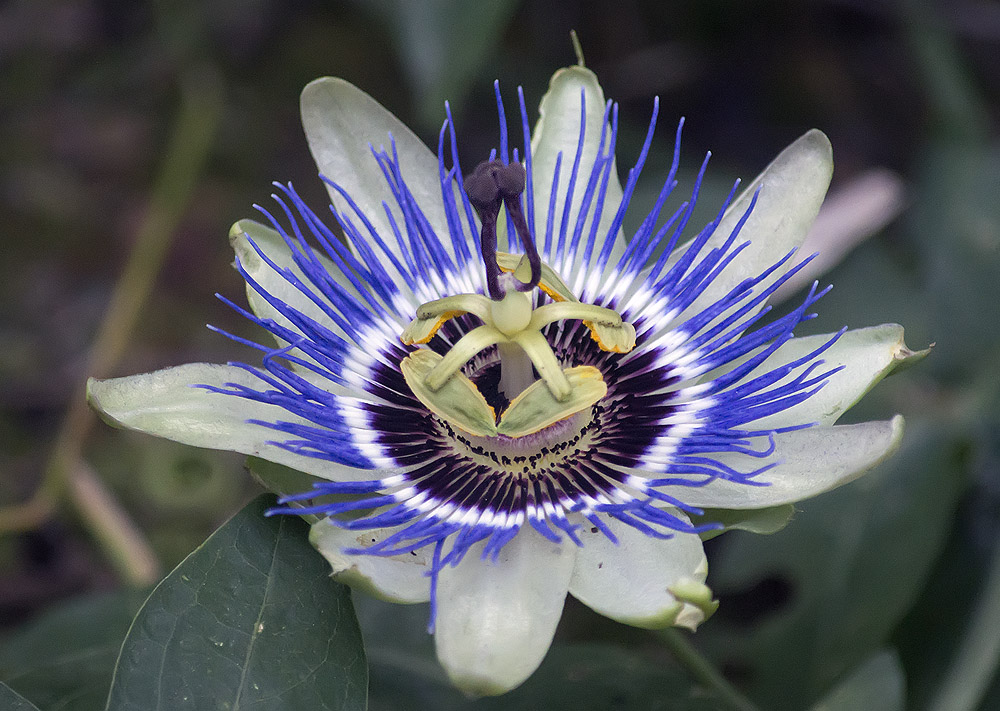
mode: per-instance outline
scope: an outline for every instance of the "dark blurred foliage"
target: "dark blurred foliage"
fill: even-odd
[[[497,78],[512,105],[519,84],[532,110],[556,68],[575,62],[568,32],[574,28],[608,96],[622,103],[618,170],[632,164],[656,95],[661,96],[660,133],[638,201],[646,200],[668,164],[669,135],[684,115],[687,175],[709,147],[715,156],[706,193],[710,208],[735,176],[751,177],[786,144],[814,125],[830,135],[837,159],[834,187],[877,165],[903,175],[909,211],[829,275],[838,288],[822,302],[818,330],[898,321],[907,327],[911,348],[939,342],[930,360],[885,384],[854,419],[904,412],[933,451],[912,457],[914,480],[899,466],[874,481],[903,499],[926,486],[914,510],[941,497],[929,525],[937,534],[918,547],[896,605],[872,611],[889,621],[872,643],[896,636],[918,698],[941,668],[985,576],[1000,521],[997,302],[1000,243],[996,199],[1000,181],[996,125],[1000,114],[1000,5],[972,0],[933,3],[850,0],[665,2],[661,0],[457,2],[442,0],[100,2],[96,0],[9,0],[0,7],[0,395],[0,503],[23,501],[36,488],[62,414],[71,400],[82,398],[87,351],[147,207],[185,80],[209,71],[219,76],[224,110],[203,176],[172,243],[152,296],[115,376],[192,361],[253,360],[253,354],[204,328],[206,322],[251,337],[247,324],[212,296],[217,291],[239,302],[242,289],[225,236],[228,226],[268,199],[270,180],[290,180],[315,208],[326,202],[298,122],[298,92],[310,79],[331,73],[365,89],[435,146],[445,97],[452,102],[466,165],[486,155],[497,138],[492,80]],[[87,440],[87,457],[152,542],[167,570],[255,492],[237,455],[206,453],[100,427]],[[116,587],[115,574],[69,508],[34,531],[0,538],[0,624],[18,624],[61,598]],[[723,613],[705,628],[704,645],[736,679],[768,700],[774,678],[727,658],[723,634],[744,635],[735,655],[754,655],[767,638],[744,632],[802,604],[802,578],[794,550],[770,573],[743,570],[738,559],[792,544],[761,538],[748,545],[736,534],[713,543]],[[648,645],[649,637],[600,621],[573,606],[560,632],[565,639],[622,638]],[[874,532],[902,542],[928,521],[920,515],[897,531],[874,511]],[[789,682],[807,696],[816,678],[830,682],[847,667],[833,666],[829,676]],[[807,537],[811,502],[785,533]],[[919,476],[934,458],[949,485]],[[851,494],[815,514],[839,520],[836,505],[853,506]]]

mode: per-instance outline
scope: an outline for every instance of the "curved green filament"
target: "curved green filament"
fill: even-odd
[[[490,323],[490,299],[478,294],[461,294],[431,301],[420,306],[417,311],[417,317],[409,323],[400,336],[401,342],[407,345],[426,343],[430,341],[445,322],[454,317],[466,313],[470,313],[477,316],[486,323]]]
[[[555,321],[567,319],[576,319],[593,322],[612,327],[621,327],[622,319],[618,313],[605,307],[579,302],[571,302],[565,301],[546,304],[537,308],[533,312],[527,328],[537,330]]]
[[[572,387],[563,372],[562,367],[544,336],[538,331],[524,330],[510,338],[521,347],[532,361],[541,378],[546,384],[556,399],[561,402],[566,400],[572,392]]]
[[[456,312],[470,313],[486,321],[490,312],[490,299],[480,294],[459,294],[438,299],[425,303],[418,307],[416,314],[418,319],[428,319],[440,316],[449,312]]]
[[[504,334],[491,326],[484,325],[474,329],[458,340],[441,360],[426,376],[425,381],[427,387],[436,392],[442,388],[449,379],[458,372],[461,367],[479,352],[502,341],[508,340]]]

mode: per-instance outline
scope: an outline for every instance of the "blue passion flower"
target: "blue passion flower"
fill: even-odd
[[[311,516],[313,544],[328,558],[338,579],[398,603],[430,602],[438,656],[454,683],[474,694],[501,693],[518,685],[536,669],[551,643],[567,592],[603,615],[634,626],[696,626],[714,610],[702,540],[726,527],[771,531],[788,519],[794,502],[849,482],[892,452],[901,438],[902,418],[835,427],[837,418],[896,365],[910,357],[898,325],[802,337],[792,335],[823,293],[814,285],[799,305],[778,317],[769,316],[768,297],[798,269],[793,258],[823,200],[832,172],[831,145],[819,130],[795,140],[746,190],[734,188],[709,225],[688,229],[707,159],[686,202],[668,210],[680,156],[680,126],[673,144],[673,164],[653,207],[628,237],[622,224],[653,138],[657,105],[638,159],[622,187],[614,160],[619,106],[605,99],[594,75],[581,66],[555,73],[532,133],[522,92],[518,91],[518,141],[510,141],[499,89],[500,133],[497,151],[472,171],[461,164],[450,110],[438,137],[437,156],[367,94],[339,79],[312,82],[301,96],[305,133],[331,197],[338,235],[287,185],[277,185],[276,210],[261,209],[267,224],[239,221],[230,234],[252,310],[242,312],[277,342],[259,346],[263,364],[192,364],[143,375],[89,383],[90,401],[113,423],[198,446],[233,450],[291,467],[318,479],[309,491],[287,492],[275,512]]]

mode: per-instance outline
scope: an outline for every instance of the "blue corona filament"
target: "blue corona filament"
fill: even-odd
[[[495,560],[526,525],[553,542],[579,546],[582,525],[618,543],[607,522],[613,519],[655,539],[718,528],[714,523],[693,524],[671,511],[702,517],[704,511],[684,503],[683,490],[721,480],[754,487],[771,467],[775,434],[811,424],[769,430],[752,428],[753,422],[797,405],[816,393],[837,369],[825,367],[821,357],[840,334],[805,355],[770,369],[761,369],[825,292],[814,284],[799,307],[773,318],[764,302],[806,262],[787,269],[792,254],[711,299],[708,290],[749,244],[739,238],[758,196],[727,235],[717,231],[736,193],[738,182],[714,218],[680,250],[709,163],[706,155],[688,199],[667,215],[680,161],[683,120],[677,125],[670,171],[651,209],[626,244],[618,236],[652,142],[659,111],[656,101],[641,151],[626,180],[619,203],[609,198],[618,128],[618,105],[606,103],[591,169],[581,169],[588,136],[586,100],[581,92],[579,132],[574,150],[556,156],[550,185],[538,185],[523,92],[517,89],[522,146],[510,149],[503,102],[496,84],[501,139],[494,157],[503,165],[522,159],[526,182],[520,205],[542,261],[558,273],[580,301],[613,309],[636,328],[636,347],[624,355],[601,350],[580,320],[544,326],[542,334],[564,367],[587,365],[599,369],[609,390],[589,410],[522,438],[470,436],[428,410],[412,393],[400,372],[400,362],[420,346],[405,346],[398,338],[418,304],[458,293],[486,293],[476,214],[466,193],[450,107],[439,133],[437,175],[447,234],[437,233],[405,179],[393,136],[369,150],[390,195],[379,216],[368,215],[332,175],[322,178],[343,201],[331,214],[344,236],[341,240],[289,185],[275,184],[275,209],[257,208],[291,251],[293,266],[275,264],[263,246],[250,241],[257,257],[283,278],[292,300],[266,290],[239,261],[236,268],[272,316],[258,316],[219,296],[224,302],[277,338],[279,347],[264,346],[221,332],[264,353],[261,366],[237,365],[258,377],[258,386],[199,387],[283,408],[288,418],[253,422],[273,430],[276,447],[343,466],[351,475],[281,499],[268,514],[317,514],[343,529],[374,532],[373,544],[344,551],[351,554],[393,556],[429,549],[432,606],[440,570],[457,564],[475,547],[480,558]],[[500,357],[494,346],[469,361],[462,371],[494,406],[506,404],[497,384]],[[479,322],[465,314],[446,322],[427,347],[442,354]],[[500,250],[519,253],[524,249],[507,211]],[[744,456],[745,466],[733,467],[731,453]],[[548,299],[535,291],[536,306]]]

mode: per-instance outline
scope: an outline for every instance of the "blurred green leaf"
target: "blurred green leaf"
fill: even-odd
[[[952,380],[968,375],[986,363],[995,362],[995,350],[1000,344],[997,303],[1000,297],[1000,203],[995,197],[1000,181],[1000,146],[942,141],[929,145],[919,163],[918,186],[911,215],[910,229],[921,255],[923,278],[928,294],[922,301],[929,312],[933,325],[933,337],[939,344],[929,365]]]
[[[879,711],[905,711],[905,678],[904,671],[898,656],[893,650],[885,650],[874,655],[856,669],[833,689],[824,699],[812,707],[811,711],[857,711],[863,709],[879,709]]]
[[[0,710],[5,711],[39,711],[38,708],[4,684],[0,683]]]
[[[418,118],[426,130],[439,130],[444,114],[444,101],[450,101],[453,108],[461,104],[470,86],[503,37],[505,28],[519,4],[518,0],[494,0],[490,2],[470,2],[466,0],[369,0],[365,5],[378,11],[395,36],[404,67],[413,85]],[[569,36],[564,38],[569,49]]]
[[[905,19],[900,25],[909,42],[916,78],[922,85],[924,95],[938,133],[966,140],[973,140],[986,134],[989,129],[989,106],[976,85],[956,35],[956,25],[944,20],[943,7],[931,0],[904,0],[898,4]]]
[[[722,547],[713,554],[709,582],[722,601],[717,615],[699,631],[698,641],[723,668],[738,670],[750,696],[769,709],[796,709],[822,695],[836,679],[882,645],[913,603],[943,545],[964,482],[955,465],[957,454],[954,436],[940,422],[910,422],[902,450],[879,469],[848,486],[801,504],[801,511],[785,530],[765,538],[735,532],[721,539]]]
[[[171,441],[144,438],[138,454],[141,460],[128,466],[126,476],[130,477],[136,496],[140,496],[161,511],[180,513],[187,517],[205,513],[215,514],[223,505],[232,508],[239,495],[238,486],[242,480],[239,470],[234,468],[230,457],[217,451],[191,448]],[[119,471],[126,468],[119,463]]]
[[[469,700],[451,686],[435,657],[433,639],[425,630],[429,612],[426,605],[392,605],[359,596],[358,609],[365,635],[371,678],[369,705],[370,711],[393,711],[397,709],[432,709],[436,711],[493,710],[529,711],[570,709],[574,711],[713,711],[727,708],[720,700],[694,684],[680,668],[666,660],[655,662],[637,652],[606,644],[554,644],[540,667],[524,685],[500,697]]]
[[[74,600],[51,610],[6,639],[0,647],[0,679],[44,710],[55,709],[62,711],[92,711],[105,703],[116,659],[132,618],[147,594],[139,591],[124,591],[111,594],[101,594]]]
[[[294,517],[265,518],[264,513],[274,502],[273,496],[260,496],[235,515],[159,584],[138,614],[122,647],[108,703],[108,710],[252,708],[259,709],[364,709],[367,683],[365,657],[348,590],[330,579],[328,566],[308,543],[308,525]]]

